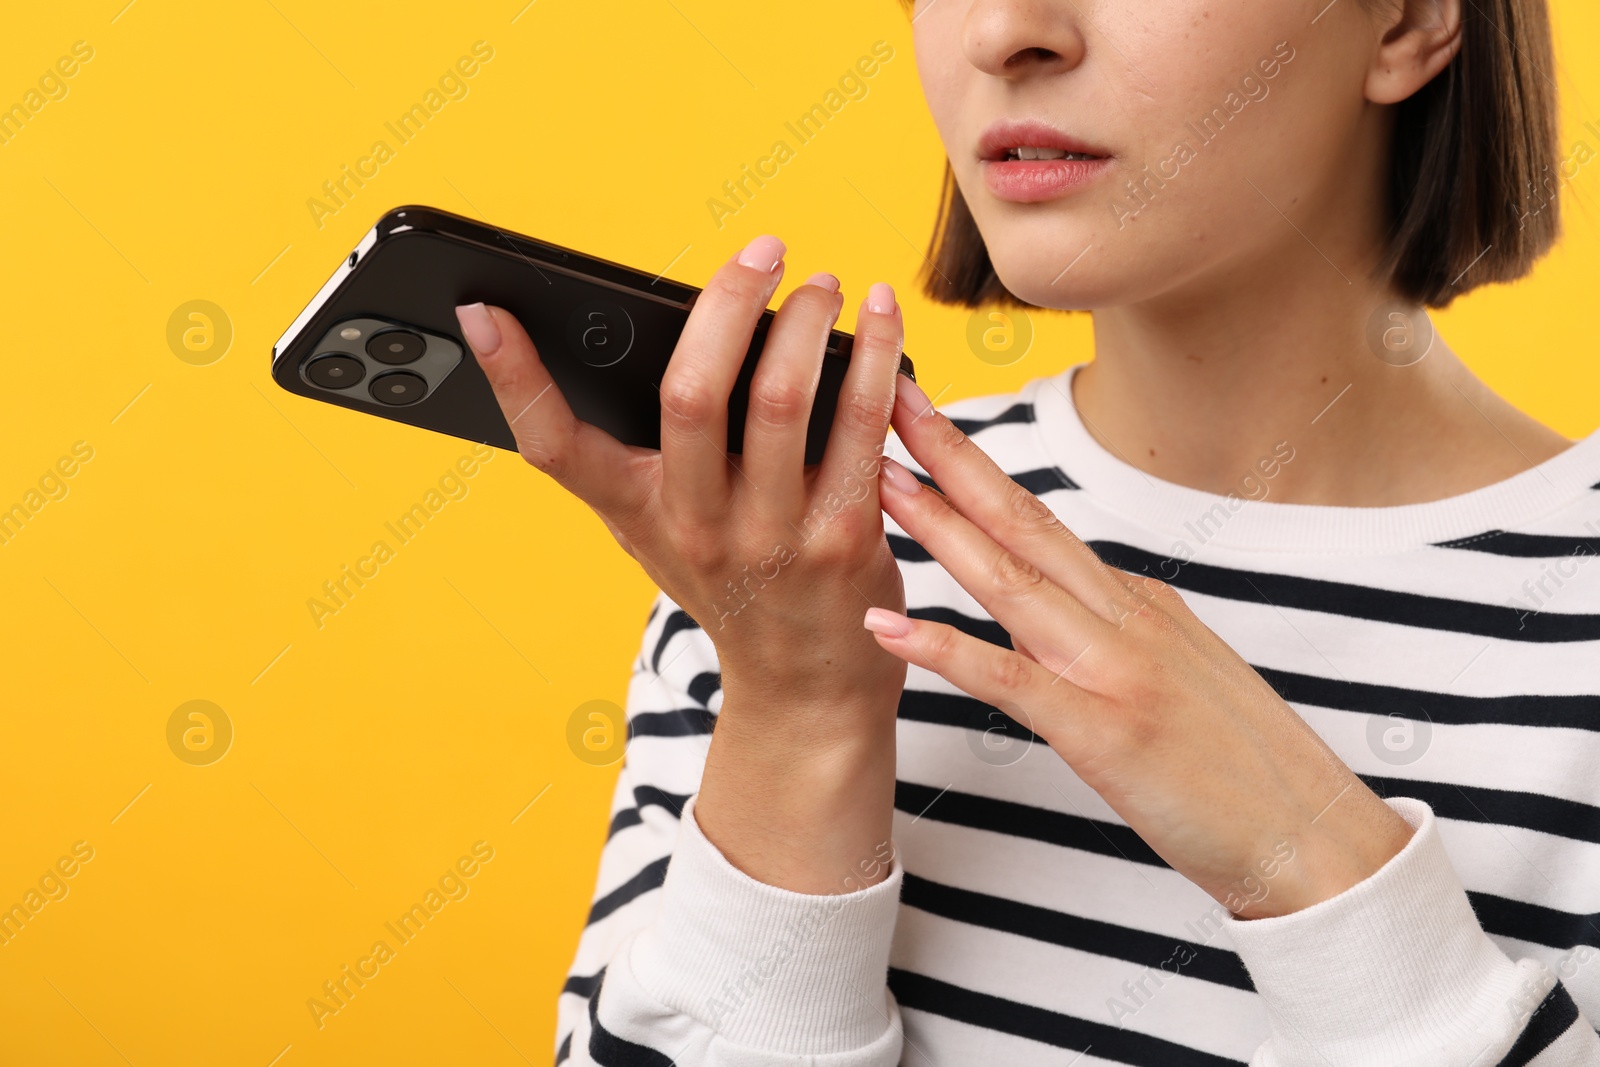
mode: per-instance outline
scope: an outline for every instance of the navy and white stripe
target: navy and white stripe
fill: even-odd
[[[1414,506],[1370,544],[1342,541],[1294,552],[1281,522],[1222,519],[1190,556],[1174,558],[1175,515],[1201,495],[1163,485],[1120,492],[1113,481],[1135,471],[1094,446],[1064,404],[1071,372],[1011,395],[974,398],[941,409],[1113,566],[1163,578],[1381,795],[1424,801],[1483,931],[1512,960],[1536,960],[1560,978],[1521,1022],[1507,1021],[1500,1067],[1600,1064],[1600,634],[1600,480],[1600,433],[1581,442],[1537,474],[1553,476],[1523,499],[1504,484],[1473,499]],[[899,708],[895,841],[904,874],[886,983],[901,1011],[904,1064],[1242,1065],[1270,1037],[1269,1017],[1242,959],[1210,917],[1215,902],[1173,871],[1028,729],[913,666]],[[607,966],[632,934],[651,923],[685,806],[695,792],[721,699],[714,646],[687,612],[660,596],[649,618],[629,692],[629,751],[618,785],[589,921],[559,1004],[558,1063],[692,1064],[699,1019],[644,1019],[604,997]],[[1009,636],[911,539],[891,525],[890,543],[903,572],[909,611],[1009,647]],[[1375,746],[1372,731],[1401,723],[1426,740],[1414,758]],[[1192,960],[1133,1000],[1126,992],[1181,947]],[[985,757],[975,738],[998,727],[1013,747],[1005,758]],[[929,481],[892,438],[889,451]],[[1432,531],[1411,543],[1394,531]],[[1137,1010],[1118,1016],[1113,999]]]

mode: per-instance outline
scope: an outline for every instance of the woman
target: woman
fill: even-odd
[[[951,164],[927,287],[939,300],[1093,310],[1096,358],[1002,395],[935,407],[896,371],[903,321],[889,286],[870,289],[825,461],[803,467],[803,438],[825,336],[843,305],[836,279],[818,274],[784,300],[754,380],[742,456],[724,456],[726,400],[753,327],[784,272],[784,245],[761,237],[712,279],[662,381],[662,450],[631,449],[573,418],[517,323],[499,308],[462,307],[461,322],[528,460],[590,504],[661,588],[629,694],[630,739],[592,913],[561,1001],[559,1058],[593,1064],[953,1064],[1600,1065],[1600,568],[1600,432],[1573,444],[1490,393],[1432,332],[1423,309],[1525,273],[1556,237],[1554,101],[1544,0],[1340,0],[1259,5],[1225,0],[919,0],[912,12],[919,73]]]

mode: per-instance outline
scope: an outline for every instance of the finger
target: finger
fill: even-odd
[[[879,607],[868,608],[863,623],[885,651],[937,674],[974,698],[1001,710],[1031,728],[1032,712],[1049,711],[1049,720],[1056,721],[1063,706],[1086,708],[1097,698],[1072,682],[1070,670],[1054,671],[1022,655],[969,635],[946,623],[914,619]]]
[[[733,472],[726,452],[729,397],[750,348],[756,326],[782,276],[785,247],[775,236],[758,237],[714,276],[696,300],[661,383],[662,504],[667,515],[720,514],[727,506]]]
[[[903,319],[893,288],[884,282],[872,286],[860,310],[848,367],[840,387],[834,421],[824,455],[821,473],[823,486],[836,486],[860,473],[876,474],[876,467],[860,468],[862,460],[881,455],[894,402],[894,380],[906,376],[897,374],[903,345]]]
[[[645,450],[629,448],[599,428],[576,417],[536,352],[535,346],[515,317],[503,309],[478,303],[456,307],[457,318],[469,346],[488,379],[517,444],[521,456],[596,509],[624,517],[638,509],[644,489],[637,481],[617,477],[618,471],[629,468]]]
[[[1108,566],[1049,510],[1048,506],[1010,477],[949,418],[935,409],[922,390],[902,374],[897,377],[893,426],[902,443],[959,511],[1003,548],[1034,563],[1050,580],[1081,601],[1103,620],[1126,614],[1133,595],[1121,573]]]
[[[802,511],[806,493],[804,463],[807,433],[829,334],[842,306],[838,280],[829,274],[817,274],[788,296],[769,330],[750,388],[740,465],[757,500],[756,511],[766,516],[788,519]]]
[[[939,492],[921,484],[907,468],[889,457],[883,458],[879,500],[885,512],[916,542],[921,545],[1008,631],[1026,641],[1042,666],[1059,671],[1096,641],[1108,639],[1113,627],[1026,559],[1001,545],[962,514]]]

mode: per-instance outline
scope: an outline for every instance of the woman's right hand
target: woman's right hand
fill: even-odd
[[[843,305],[836,278],[820,273],[789,295],[774,318],[752,382],[741,456],[726,453],[728,400],[759,319],[783,276],[784,245],[762,236],[717,272],[697,300],[661,383],[661,450],[629,446],[575,417],[519,323],[504,309],[473,305],[457,308],[462,329],[493,388],[523,457],[587,503],[663,591],[700,623],[717,649],[724,697],[695,811],[702,830],[734,864],[759,880],[803,892],[840,892],[881,879],[892,811],[895,715],[906,664],[883,650],[859,622],[867,606],[905,610],[900,573],[887,544],[878,499],[878,473],[893,404],[903,332],[900,310],[888,285],[874,285],[864,305],[822,463],[804,465],[807,425],[828,335]]]

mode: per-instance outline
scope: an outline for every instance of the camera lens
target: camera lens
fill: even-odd
[[[397,365],[411,363],[423,355],[427,345],[421,335],[405,330],[391,330],[376,334],[367,342],[366,351],[371,357],[386,364]]]
[[[305,373],[308,379],[316,385],[328,389],[343,389],[359,383],[365,375],[364,365],[357,358],[344,354],[327,354],[316,358],[306,365]]]
[[[402,406],[414,403],[423,398],[427,391],[427,382],[421,377],[410,372],[398,371],[381,374],[373,380],[369,387],[369,391],[373,398],[382,403],[393,406]]]

